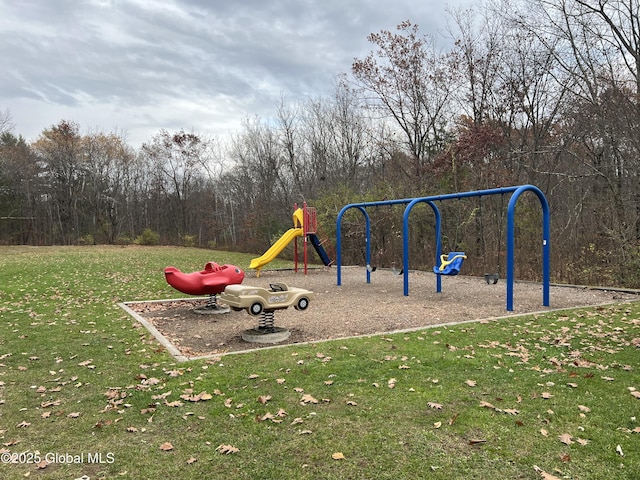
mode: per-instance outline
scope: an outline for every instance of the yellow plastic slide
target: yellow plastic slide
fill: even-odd
[[[252,260],[250,264],[250,269],[257,269],[258,274],[263,266],[274,260],[287,245],[295,238],[303,235],[303,228],[292,228],[285,232],[263,255]]]

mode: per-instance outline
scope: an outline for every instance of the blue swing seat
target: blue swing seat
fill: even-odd
[[[467,258],[464,252],[451,252],[447,255],[441,255],[441,262],[440,266],[434,266],[433,270],[435,274],[442,275],[457,275],[461,269],[463,261]]]

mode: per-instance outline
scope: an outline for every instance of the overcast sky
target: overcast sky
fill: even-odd
[[[0,112],[9,111],[15,125],[14,133],[23,135],[28,141],[35,140],[42,131],[63,119],[78,122],[82,131],[125,132],[130,143],[136,147],[151,139],[161,128],[172,132],[181,129],[219,136],[237,131],[243,118],[255,115],[265,118],[272,117],[281,96],[294,100],[324,96],[332,93],[337,75],[349,72],[354,57],[363,57],[373,49],[366,39],[368,34],[384,29],[393,30],[403,19],[418,24],[422,33],[444,35],[446,22],[445,8],[471,4],[473,0],[60,0],[0,0]]]

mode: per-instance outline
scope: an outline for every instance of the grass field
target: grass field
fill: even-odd
[[[0,247],[0,432],[2,459],[0,478],[245,479],[554,479],[640,479],[640,302],[396,334],[283,348],[177,364],[144,329],[117,306],[116,302],[185,296],[167,285],[161,271],[170,264],[187,271],[199,270],[209,259],[246,268],[252,256],[185,248],[145,247]]]

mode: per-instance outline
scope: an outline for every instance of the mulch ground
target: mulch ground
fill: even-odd
[[[278,345],[292,344],[390,332],[467,321],[497,318],[556,309],[616,303],[640,299],[637,294],[597,289],[553,286],[550,293],[551,303],[549,307],[542,307],[542,288],[540,284],[517,281],[514,287],[514,312],[506,311],[506,283],[501,280],[495,285],[488,285],[484,278],[461,276],[443,277],[442,293],[435,292],[435,275],[427,272],[411,272],[409,282],[410,294],[406,298],[403,294],[403,278],[388,270],[378,270],[371,274],[371,283],[366,283],[366,271],[359,267],[342,267],[342,286],[336,286],[336,269],[312,270],[306,275],[289,271],[263,271],[258,279],[249,273],[242,284],[264,287],[275,281],[314,291],[316,298],[304,313],[294,309],[278,310],[275,315],[275,326],[290,330],[291,335]],[[258,327],[258,318],[251,316],[244,311],[213,315],[204,315],[193,312],[195,308],[206,304],[206,299],[189,298],[156,302],[133,302],[126,305],[151,324],[187,358],[217,355],[265,347],[272,345],[245,342],[242,338],[242,332]]]

